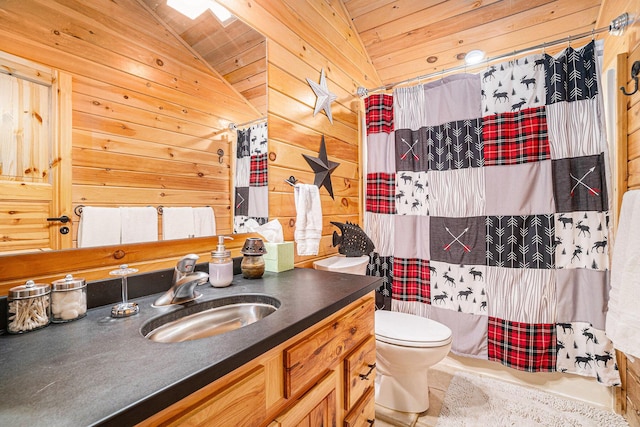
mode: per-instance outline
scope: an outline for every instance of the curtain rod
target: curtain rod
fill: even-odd
[[[540,44],[489,58],[483,61],[482,64],[487,64],[499,60],[519,55],[563,43],[571,42],[571,41],[598,34],[603,32],[608,31],[613,35],[621,35],[626,27],[633,23],[629,14],[625,12],[614,19],[608,27],[603,27],[587,32]],[[357,95],[362,98],[373,92],[384,90],[389,90],[397,86],[411,82],[421,80],[426,80],[456,71],[465,69],[471,66],[464,64],[435,72],[411,78],[398,82],[388,84],[372,89],[368,89],[361,87],[357,87]],[[481,65],[476,63],[473,67]]]
[[[229,126],[228,126],[230,130],[235,130],[239,127],[240,127],[248,125],[265,120],[268,118],[266,116],[262,116],[262,117],[252,120],[240,124],[232,123],[234,122],[229,123]]]

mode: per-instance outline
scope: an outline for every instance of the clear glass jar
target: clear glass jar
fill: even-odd
[[[50,286],[45,284],[36,284],[33,280],[29,280],[23,285],[12,288],[9,291],[7,299],[8,304],[7,311],[7,332],[11,334],[18,334],[43,328],[50,324]]]
[[[87,304],[86,283],[84,279],[76,279],[69,273],[65,278],[52,282],[51,303],[52,323],[63,323],[79,319],[86,316],[87,310]]]

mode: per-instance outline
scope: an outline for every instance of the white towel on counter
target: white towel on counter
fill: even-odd
[[[606,318],[606,334],[612,341],[616,349],[636,357],[640,357],[640,216],[640,190],[632,190],[624,194],[616,236],[612,259],[611,272],[611,285],[608,310]]]
[[[193,237],[195,237],[195,228],[193,208],[191,207],[163,207],[162,216],[163,240],[183,239]]]
[[[120,244],[121,230],[121,221],[120,210],[117,208],[83,206],[78,231],[77,244],[78,248],[91,247]]]
[[[195,238],[196,237],[214,236],[216,233],[216,225],[214,212],[211,207],[197,207],[193,209]]]
[[[322,211],[318,186],[307,184],[296,184],[294,188],[294,197],[296,210],[297,214],[296,219],[296,226],[294,234],[294,239],[296,243],[297,252],[298,256],[317,255],[322,232]]]
[[[132,243],[158,241],[158,218],[157,209],[153,207],[120,207],[121,223],[121,244]]]

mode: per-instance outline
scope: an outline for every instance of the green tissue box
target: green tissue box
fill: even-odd
[[[289,270],[294,268],[294,246],[293,242],[271,243],[265,242],[264,245],[267,251],[267,253],[263,256],[265,261],[265,271],[272,272],[280,272]]]

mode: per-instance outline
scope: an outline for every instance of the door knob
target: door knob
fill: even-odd
[[[63,216],[56,218],[47,218],[47,221],[54,222],[58,222],[65,223],[70,222],[70,218],[68,216],[64,215]]]

